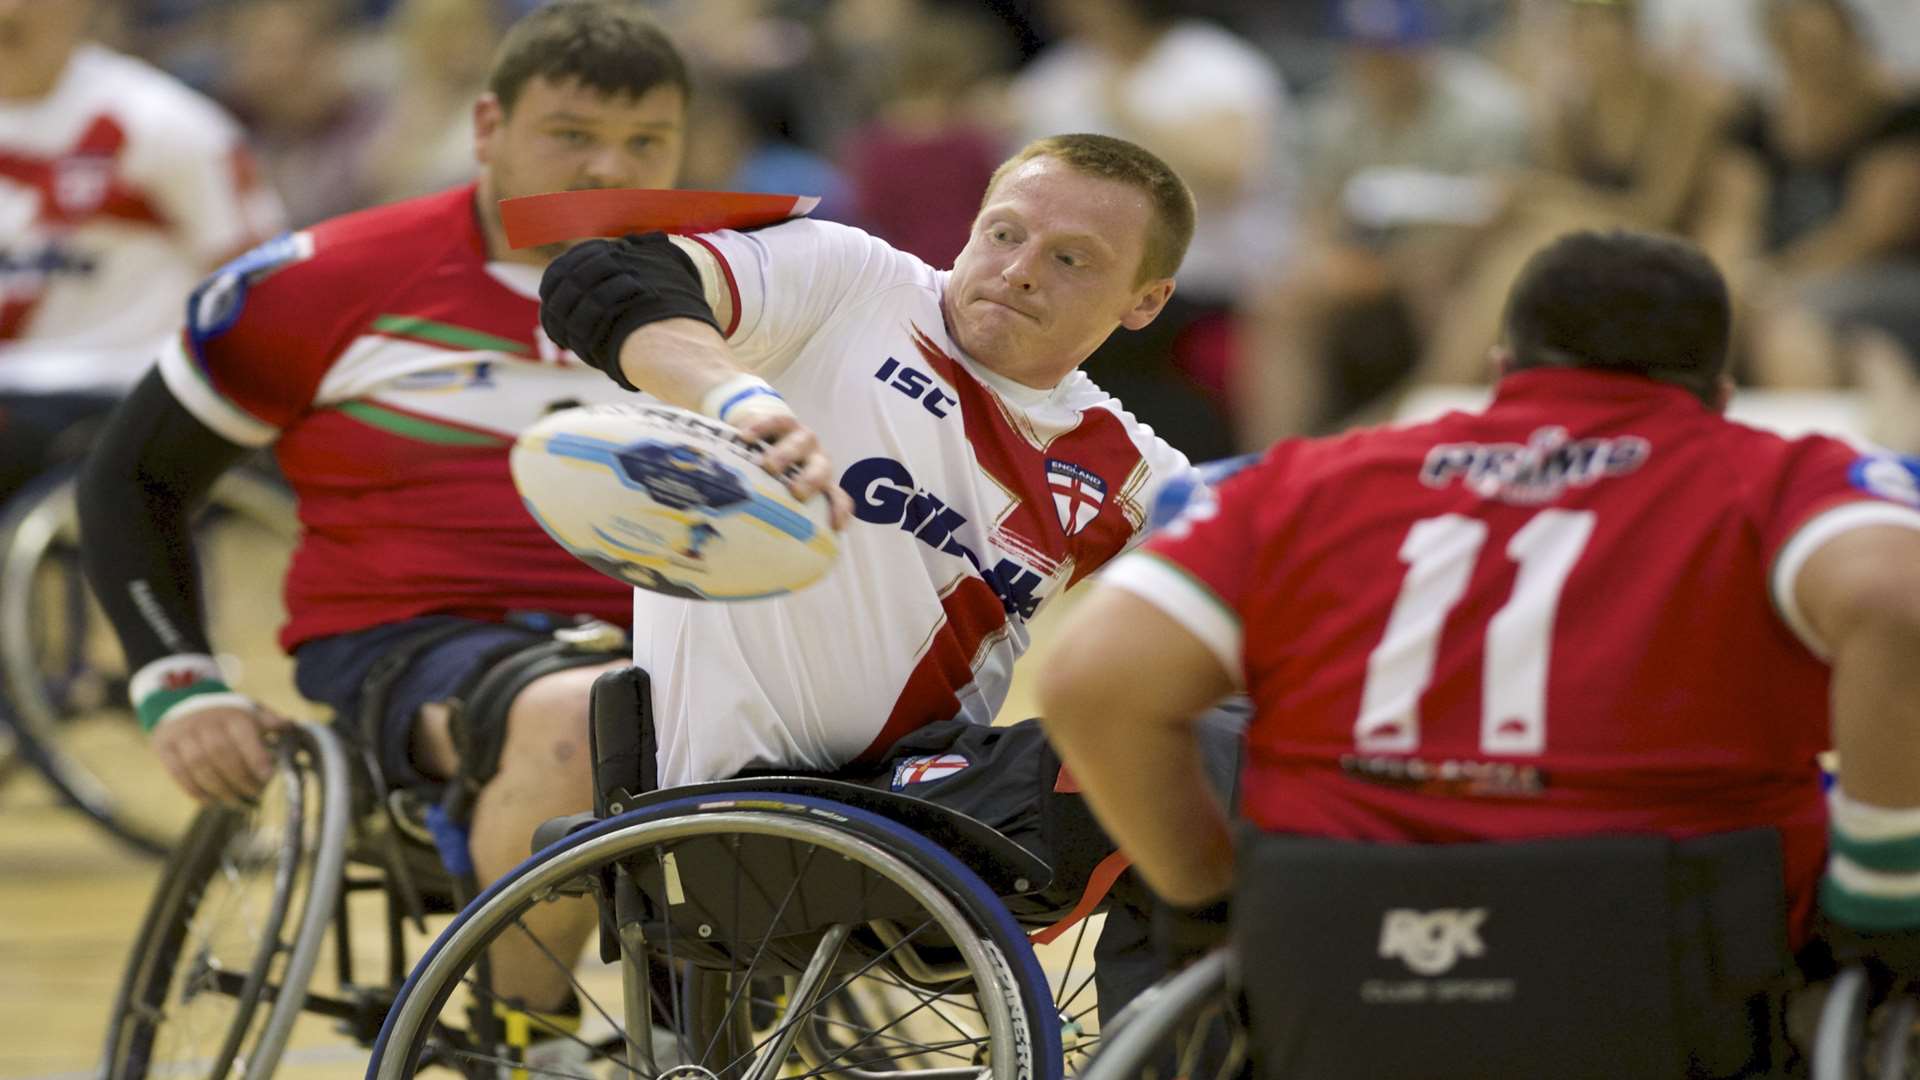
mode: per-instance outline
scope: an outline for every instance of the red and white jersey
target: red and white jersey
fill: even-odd
[[[219,107],[154,67],[96,46],[79,47],[52,92],[25,105],[0,100],[0,390],[36,392],[125,388],[142,374],[162,340],[180,321],[183,303],[196,282],[212,268],[284,228],[278,199],[258,183],[239,128]]]
[[[1487,411],[1323,440],[1286,442],[1200,500],[1144,550],[1114,566],[1102,579],[1149,599],[1210,645],[1255,701],[1242,799],[1247,816],[1266,829],[1345,838],[1437,842],[1647,831],[1682,836],[1757,826],[1782,828],[1790,893],[1805,916],[1825,854],[1825,807],[1816,755],[1829,745],[1828,671],[1794,602],[1794,581],[1808,554],[1840,531],[1875,522],[1920,527],[1920,466],[1818,436],[1791,441],[1720,418],[1684,390],[1637,376],[1574,370],[1533,370],[1506,377]]]
[[[556,348],[538,328],[538,266],[488,262],[473,189],[469,187],[345,216],[267,243],[228,265],[192,295],[186,329],[163,351],[158,368],[174,396],[214,431],[243,446],[274,445],[280,466],[296,492],[303,531],[285,582],[289,623],[282,633],[283,646],[437,611],[495,620],[517,609],[591,614],[624,625],[630,610],[628,587],[591,569],[551,541],[527,513],[509,475],[508,452],[515,435],[558,405],[612,402],[631,397],[603,374]]]
[[[1048,391],[1000,378],[962,353],[945,329],[940,299],[948,275],[853,228],[801,219],[748,233],[718,232],[678,241],[700,267],[715,309],[735,312],[726,332],[737,359],[769,380],[819,437],[855,507],[838,563],[822,581],[788,597],[743,603],[694,603],[640,591],[635,602],[636,659],[652,676],[664,784],[729,776],[752,764],[829,769],[879,751],[922,724],[959,717],[990,723],[1005,697],[1014,661],[1029,645],[1028,621],[1047,600],[1136,542],[1159,484],[1189,464],[1078,371]]]

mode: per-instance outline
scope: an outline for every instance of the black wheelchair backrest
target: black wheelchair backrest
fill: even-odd
[[[1779,836],[1766,828],[1678,842],[1657,836],[1617,836],[1525,842],[1440,845],[1356,843],[1248,832],[1242,839],[1234,922],[1255,1056],[1261,1076],[1303,1078],[1418,1076],[1430,1080],[1509,1077],[1612,1078],[1732,1077],[1765,1074],[1780,1058],[1773,1007],[1790,968]]]

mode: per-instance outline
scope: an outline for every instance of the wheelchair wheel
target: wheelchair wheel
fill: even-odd
[[[43,478],[14,500],[0,529],[0,686],[22,758],[41,772],[64,799],[131,845],[155,854],[163,853],[182,832],[194,811],[153,760],[127,700],[127,670],[114,635],[87,588],[81,568],[72,467]],[[279,617],[278,585],[296,528],[290,494],[257,474],[235,471],[218,484],[194,530],[202,559],[210,631],[217,641],[251,641],[269,649]],[[248,658],[253,669],[232,681],[266,701],[293,701],[288,663],[275,652]]]
[[[664,801],[596,824],[548,847],[488,889],[449,926],[422,959],[386,1019],[368,1076],[392,1080],[440,1067],[477,1076],[522,1065],[475,1034],[466,1017],[497,999],[481,966],[489,945],[505,933],[524,933],[526,912],[557,897],[592,897],[601,912],[605,964],[574,966],[548,950],[581,997],[586,1021],[572,1048],[576,1064],[539,1075],[671,1077],[675,1080],[771,1080],[775,1077],[1048,1077],[1060,1075],[1061,1047],[1046,978],[1017,924],[990,890],[950,853],[901,825],[843,805],[804,796],[755,792]]]
[[[1869,989],[1867,973],[1862,967],[1854,966],[1842,970],[1832,982],[1820,1012],[1811,1058],[1811,1080],[1846,1080],[1860,1075],[1869,1006]]]
[[[344,756],[335,737],[322,727],[295,727],[277,743],[278,772],[254,806],[244,811],[227,808],[204,809],[167,862],[116,998],[105,1047],[103,1075],[111,1080],[174,1076],[265,1078],[271,1074],[303,1002],[319,950],[339,899],[349,823],[349,788]]]
[[[1210,1077],[1225,1080],[1244,1074],[1248,1064],[1246,1035],[1230,980],[1231,952],[1222,947],[1139,996],[1116,1016],[1100,1047],[1076,1080],[1152,1080]]]

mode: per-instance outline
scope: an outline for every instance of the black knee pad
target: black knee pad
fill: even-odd
[[[625,636],[608,626],[609,638],[605,641],[585,639],[570,628],[528,644],[511,646],[486,659],[472,685],[459,694],[451,730],[460,761],[459,773],[448,786],[444,804],[455,821],[464,822],[470,816],[473,800],[497,772],[506,734],[507,716],[515,699],[532,683],[552,673],[627,659]]]

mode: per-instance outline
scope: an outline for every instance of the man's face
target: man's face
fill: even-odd
[[[1085,175],[1052,158],[1040,157],[1022,164],[999,182],[976,219],[969,241],[956,260],[943,301],[952,334],[963,350],[996,372],[1033,386],[1051,386],[1075,367],[1120,324],[1134,330],[1149,324],[1172,292],[1171,279],[1136,283],[1153,214],[1148,193],[1120,182]]]
[[[678,86],[658,85],[639,97],[609,96],[572,81],[556,82],[537,76],[526,82],[510,114],[490,94],[480,99],[475,112],[476,157],[491,177],[493,195],[500,199],[559,191],[605,188],[671,188],[677,180],[684,151],[686,99]]]

